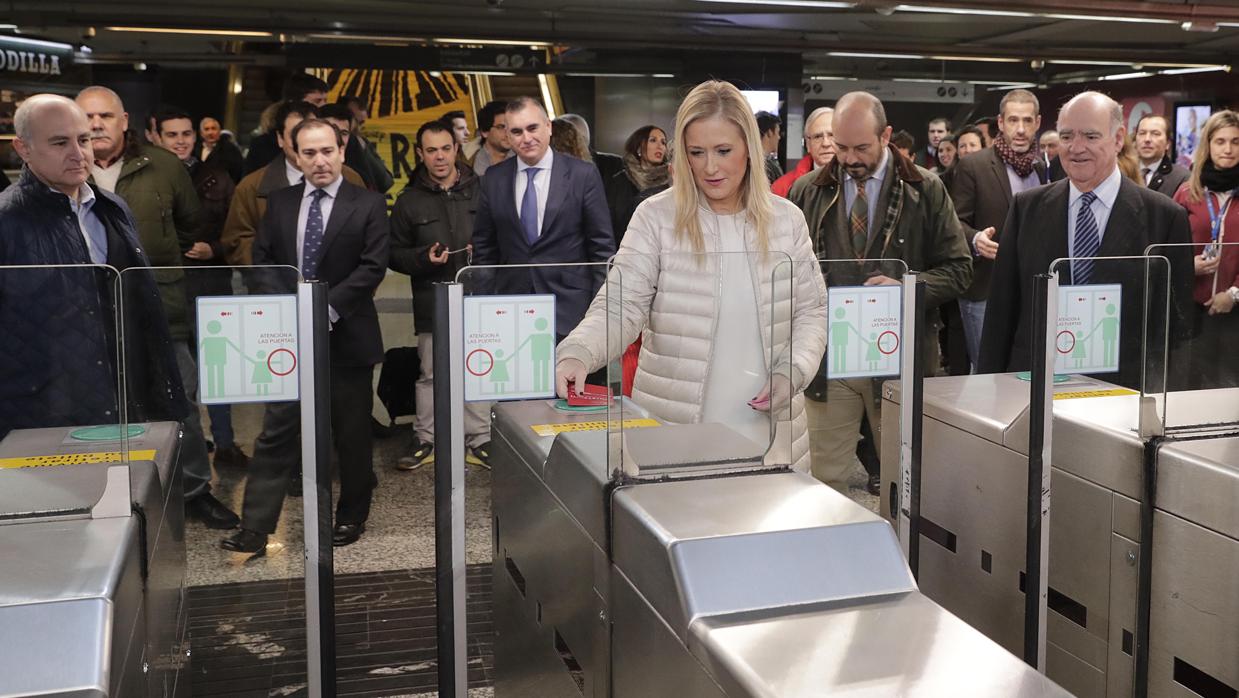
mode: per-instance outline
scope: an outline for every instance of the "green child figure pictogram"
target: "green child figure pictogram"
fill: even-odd
[[[503,350],[495,350],[494,356],[493,366],[489,374],[489,379],[494,386],[496,395],[502,395],[505,391],[505,385],[510,379],[507,364],[508,359],[503,358],[504,354]]]
[[[871,332],[866,351],[866,359],[869,364],[869,371],[877,370],[879,361],[881,360],[881,356],[878,345],[877,339],[878,337],[876,332]]]
[[[250,360],[254,365],[251,382],[255,387],[256,395],[269,395],[270,385],[273,379],[272,374],[267,363],[266,358],[267,353],[264,349],[256,352],[257,361]]]

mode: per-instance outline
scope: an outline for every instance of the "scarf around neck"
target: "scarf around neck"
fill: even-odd
[[[1025,153],[1016,153],[1007,142],[1004,134],[1000,133],[994,140],[992,146],[999,155],[1003,162],[1012,168],[1020,178],[1024,178],[1033,172],[1036,159],[1035,149],[1030,147]]]
[[[625,170],[628,177],[637,189],[640,192],[666,184],[669,180],[669,169],[667,163],[656,165],[645,162],[628,152],[624,157]]]
[[[1201,175],[1201,182],[1209,191],[1217,193],[1230,192],[1239,187],[1239,166],[1223,169],[1216,168],[1211,159],[1206,159]]]

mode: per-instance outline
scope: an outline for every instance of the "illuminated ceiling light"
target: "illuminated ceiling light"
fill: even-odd
[[[857,58],[875,58],[917,60],[922,60],[928,57],[924,55],[914,54],[888,53],[860,52],[841,52],[833,51],[826,54],[832,57]]]
[[[480,39],[458,38],[434,38],[430,41],[439,44],[473,45],[516,46],[527,46],[531,48],[548,48],[550,44],[543,42],[523,40],[502,40]]]
[[[406,44],[413,43],[425,43],[424,39],[416,37],[385,35],[374,35],[333,32],[331,33],[310,33],[305,36],[310,38],[355,41],[378,42],[389,42]]]
[[[1232,67],[1228,65],[1217,65],[1215,66],[1210,66],[1187,68],[1182,68],[1170,69],[1158,71],[1160,75],[1177,75],[1198,73],[1217,72],[1219,71],[1230,72]]]
[[[70,44],[59,42],[34,39],[23,37],[7,35],[0,35],[0,39],[8,43],[13,43],[38,48],[43,48],[66,51],[74,50],[74,46]]]
[[[915,5],[901,4],[894,7],[896,11],[908,12],[929,13],[1007,17],[1035,17],[1032,12],[982,9],[938,7],[923,5]]]
[[[859,78],[847,76],[813,76],[808,79],[816,81],[855,81]]]
[[[1101,81],[1113,81],[1134,79],[1153,76],[1155,73],[1143,71],[1133,72],[1101,76],[1097,79]]]
[[[513,72],[499,71],[466,71],[474,75],[497,76],[514,76],[517,74]]]
[[[1003,63],[1019,63],[1024,60],[1020,58],[987,56],[971,56],[949,55],[934,55],[927,57],[932,60],[953,61],[986,62]]]
[[[548,79],[545,74],[539,73],[537,77],[544,107],[549,118],[553,119],[557,117],[555,110]]]
[[[675,77],[675,75],[670,73],[654,73],[651,77],[658,78],[670,79]]]
[[[1038,15],[1048,18],[1070,20],[1091,21],[1137,23],[1164,24],[1177,24],[1177,20],[1130,16],[1109,16],[1089,15],[1060,13]]]
[[[1129,61],[1083,60],[1059,59],[1051,59],[1046,62],[1055,65],[1083,65],[1106,66],[1129,66],[1133,64]]]
[[[155,27],[108,26],[104,28],[109,31],[120,32],[153,33],[180,34],[195,35],[222,36],[273,37],[272,32],[260,31],[232,30],[220,29],[190,29]]]
[[[853,1],[829,0],[698,0],[704,2],[731,4],[756,5],[794,7],[809,7],[827,9],[851,9],[856,7],[858,3]]]
[[[19,25],[14,24],[4,23],[0,23],[0,30],[17,30]]]

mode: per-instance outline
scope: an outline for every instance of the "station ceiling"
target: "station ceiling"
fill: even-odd
[[[277,61],[289,44],[347,44],[355,47],[472,44],[500,41],[550,45],[557,56],[583,52],[610,57],[605,71],[623,70],[614,58],[634,54],[657,56],[660,51],[713,50],[736,54],[791,53],[802,57],[804,76],[1014,81],[1040,84],[1088,80],[1144,72],[1190,71],[1230,65],[1239,55],[1239,2],[1176,0],[978,0],[899,2],[892,0],[460,0],[420,2],[393,0],[251,0],[173,1],[121,0],[114,2],[0,1],[0,21],[17,27],[0,31],[87,45],[100,63],[136,61],[196,64]]]

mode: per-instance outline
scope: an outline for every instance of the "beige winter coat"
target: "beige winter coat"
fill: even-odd
[[[634,401],[671,424],[700,422],[704,393],[712,357],[722,279],[718,256],[708,254],[719,250],[718,223],[711,210],[700,208],[706,255],[694,254],[691,244],[674,231],[675,203],[670,189],[643,202],[635,211],[606,282],[595,298],[583,320],[558,347],[557,359],[576,358],[592,373],[614,360],[640,335],[643,339],[632,395]],[[770,252],[757,253],[756,229],[748,229],[744,237],[754,289],[759,289],[758,315],[763,354],[776,373],[789,377],[793,395],[790,408],[791,428],[791,461],[794,468],[808,473],[810,460],[803,391],[817,372],[826,344],[826,287],[814,255],[803,213],[787,200],[772,195],[774,214],[769,232]]]

